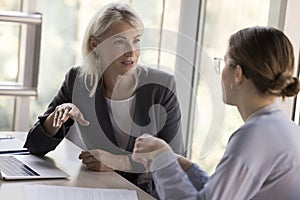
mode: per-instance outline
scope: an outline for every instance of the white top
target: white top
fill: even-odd
[[[177,162],[172,162],[175,158],[167,154],[159,157],[152,163],[151,170],[159,169],[153,172],[158,193],[162,199],[217,200],[281,200],[293,200],[300,199],[300,193],[299,189],[300,181],[300,127],[284,116],[283,112],[278,109],[276,105],[272,104],[259,110],[252,115],[231,137],[223,157],[216,169],[215,173],[211,177],[207,177],[202,169],[195,165],[185,174]],[[161,163],[170,163],[168,166],[161,169],[160,170]]]
[[[113,129],[114,129],[116,139],[118,144],[121,148],[126,150],[131,132],[133,121],[132,117],[133,117],[134,108],[135,100],[135,95],[125,100],[114,100],[107,98],[106,99],[109,114]]]

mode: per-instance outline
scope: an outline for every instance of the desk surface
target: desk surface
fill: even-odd
[[[16,181],[4,181],[0,180],[0,194],[1,200],[23,200],[24,198],[23,186],[30,184],[41,184],[61,186],[70,186],[92,188],[102,188],[121,189],[125,189],[136,190],[138,195],[138,199],[143,200],[153,200],[154,198],[146,193],[142,190],[122,177],[118,174],[114,172],[96,172],[87,170],[82,164],[78,157],[81,151],[82,150],[65,138],[59,146],[54,151],[50,152],[45,156],[55,161],[55,165],[70,175],[69,179],[45,180],[38,180]],[[13,136],[24,140],[27,134],[20,132],[10,132]],[[6,135],[8,132],[2,133],[0,131],[0,135]]]

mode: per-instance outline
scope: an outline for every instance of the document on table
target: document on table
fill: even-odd
[[[25,148],[23,148],[23,144],[24,142],[18,139],[11,136],[0,136],[0,154],[10,154],[25,153],[27,152],[28,154],[28,150]]]
[[[89,188],[77,187],[61,186],[39,185],[25,185],[24,188],[25,200],[69,200],[116,200],[138,200],[136,190],[116,189],[109,189]]]

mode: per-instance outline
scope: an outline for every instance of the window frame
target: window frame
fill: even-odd
[[[176,72],[175,76],[178,96],[181,107],[182,117],[182,129],[185,148],[185,156],[189,159],[191,152],[191,146],[193,135],[194,112],[195,112],[194,108],[196,107],[196,100],[195,96],[196,92],[196,88],[194,86],[198,79],[199,74],[197,73],[198,69],[195,69],[195,66],[198,66],[197,63],[199,47],[199,39],[201,40],[201,36],[199,37],[199,27],[202,23],[203,15],[203,6],[205,6],[205,0],[195,0],[193,1],[187,1],[181,4],[180,18],[179,25],[179,32],[177,44],[177,53],[178,55],[176,61],[175,73]]]
[[[299,94],[294,98],[293,107],[292,120],[300,126],[300,98]],[[298,64],[295,66],[297,66],[296,77],[300,78],[300,47],[299,49]]]
[[[14,11],[2,11],[0,14],[0,21],[4,22],[21,23],[20,37],[19,42],[20,43],[19,48],[19,61],[17,82],[9,84],[4,84],[0,82],[0,95],[9,96],[36,96],[37,94],[38,77],[41,37],[42,14],[38,13],[26,13]]]
[[[13,11],[1,12],[0,19],[2,21],[11,22],[21,24],[21,27],[19,41],[19,56],[18,75],[16,83],[8,84],[10,85],[0,83],[0,96],[10,96],[15,97],[14,109],[13,118],[13,131],[27,131],[29,126],[30,100],[31,97],[37,97],[38,75],[39,71],[40,51],[41,40],[42,22],[42,14],[36,12],[36,0],[20,0],[21,4],[21,11]]]

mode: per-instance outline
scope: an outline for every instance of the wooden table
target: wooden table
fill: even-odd
[[[0,200],[24,200],[24,185],[33,184],[41,184],[61,186],[72,186],[76,187],[97,188],[124,189],[136,190],[138,195],[138,199],[143,200],[152,200],[156,198],[154,198],[118,174],[114,172],[96,172],[87,170],[80,160],[78,159],[81,149],[65,138],[58,147],[53,151],[48,153],[46,156],[48,159],[52,159],[55,165],[70,175],[69,179],[44,180],[8,181],[4,181],[0,180]],[[24,140],[27,134],[23,132],[9,132],[15,137]],[[0,136],[3,135],[7,135],[7,132],[0,132]]]

